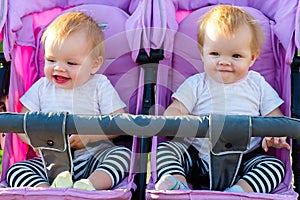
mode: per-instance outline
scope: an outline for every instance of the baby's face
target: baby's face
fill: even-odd
[[[103,61],[98,59],[93,59],[91,55],[91,48],[86,38],[86,34],[83,29],[70,34],[61,44],[54,43],[54,37],[50,34],[48,35],[45,42],[45,69],[44,67],[45,76],[59,88],[67,89],[71,89],[82,85],[87,82],[90,78],[92,74],[96,73]]]
[[[208,23],[207,25],[202,54],[202,58],[204,65],[204,69],[208,76],[218,82],[228,84],[236,82],[244,78],[247,74],[249,69],[254,62],[256,58],[252,52],[250,47],[252,36],[249,27],[245,25],[240,27],[236,32],[234,37],[226,37],[220,33],[218,31],[213,23]]]

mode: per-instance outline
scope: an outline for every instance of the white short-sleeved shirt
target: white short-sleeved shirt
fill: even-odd
[[[278,107],[283,103],[283,100],[279,97],[277,93],[265,80],[259,73],[253,71],[249,71],[247,76],[243,79],[235,83],[229,84],[225,84],[219,83],[208,77],[206,73],[199,73],[188,78],[177,90],[172,96],[174,98],[183,103],[191,115],[207,115],[211,114],[238,115],[265,116]],[[208,138],[184,138],[199,150],[200,157],[206,160],[208,159],[209,147]],[[261,139],[262,138],[252,138],[249,151],[250,150],[257,147]]]
[[[104,114],[109,114],[113,112],[122,108],[126,107],[126,105],[120,98],[118,94],[110,82],[107,77],[101,74],[96,74],[91,77],[91,79],[83,85],[73,89],[63,89],[56,87],[53,83],[49,82],[47,78],[43,77],[33,84],[31,88],[20,98],[20,102],[27,108],[31,111],[52,112],[67,112],[71,114],[85,114],[89,115]],[[83,157],[86,151],[85,149],[75,151],[75,157],[83,159]],[[89,148],[88,151],[92,154],[100,149],[94,148]],[[106,146],[104,145],[102,148]]]
[[[31,111],[54,112],[59,111],[63,111],[68,112],[71,114],[108,114],[126,106],[120,98],[118,94],[106,76],[99,74],[94,74],[90,80],[83,85],[73,89],[62,89],[57,87],[52,83],[50,82],[44,77],[40,79],[21,97],[20,102],[27,108]]]

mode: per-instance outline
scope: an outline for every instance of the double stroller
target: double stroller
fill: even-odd
[[[99,72],[107,76],[127,105],[126,112],[138,117],[129,118],[135,123],[144,118],[150,121],[160,120],[164,122],[165,118],[159,117],[171,102],[171,95],[186,78],[204,70],[197,47],[196,36],[196,22],[203,14],[216,4],[230,4],[240,6],[254,16],[262,26],[265,33],[266,40],[260,57],[251,69],[261,73],[285,102],[281,109],[284,114],[289,117],[293,115],[291,108],[296,111],[298,101],[294,97],[297,92],[297,74],[292,73],[292,62],[297,60],[295,54],[296,50],[299,46],[299,6],[297,0],[264,1],[256,1],[210,0],[204,1],[148,0],[96,1],[92,0],[78,1],[46,1],[30,0],[25,2],[2,0],[1,8],[2,20],[0,24],[2,31],[3,48],[5,59],[10,62],[10,80],[8,98],[8,112],[19,112],[21,108],[19,99],[30,86],[40,78],[44,76],[43,71],[44,62],[42,49],[40,45],[40,37],[45,28],[54,18],[62,13],[76,10],[87,12],[98,22],[104,25],[104,31],[106,51],[106,59]],[[131,135],[122,136],[132,147],[132,155],[129,176],[112,190],[94,191],[80,191],[73,189],[66,189],[6,188],[5,176],[8,169],[13,163],[36,156],[29,146],[22,143],[15,134],[6,134],[4,153],[3,157],[0,195],[1,199],[141,199],[273,199],[297,199],[298,195],[292,187],[293,172],[291,166],[290,152],[286,150],[275,150],[271,153],[282,160],[285,164],[287,172],[283,182],[270,194],[246,193],[225,193],[220,191],[200,190],[178,191],[160,191],[154,190],[154,185],[157,180],[156,169],[156,147],[159,142],[166,140],[166,136],[176,136],[167,131],[162,134],[158,131],[150,134],[149,126],[140,126],[138,131],[133,131]],[[147,157],[150,147],[150,166],[147,171]],[[151,172],[150,181],[146,183],[145,174]],[[297,145],[293,145],[295,152],[297,152]],[[293,182],[297,185],[297,176]],[[128,126],[133,124],[128,121]]]

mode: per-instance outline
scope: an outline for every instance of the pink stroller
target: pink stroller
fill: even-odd
[[[252,68],[261,73],[270,84],[274,87],[285,102],[282,110],[286,116],[290,116],[291,96],[290,76],[291,72],[291,65],[295,50],[295,40],[294,35],[295,27],[299,26],[296,22],[296,16],[299,16],[298,5],[298,1],[213,1],[170,1],[153,1],[154,10],[161,10],[160,15],[156,15],[155,28],[152,35],[157,36],[152,38],[153,48],[160,48],[164,50],[165,59],[161,61],[158,70],[157,93],[157,113],[161,114],[171,101],[170,96],[187,77],[199,72],[203,72],[203,65],[201,61],[197,46],[196,33],[197,21],[199,17],[216,4],[232,4],[242,7],[255,17],[262,26],[265,33],[266,40],[261,55]],[[286,165],[287,174],[282,184],[270,194],[246,193],[227,193],[216,191],[202,190],[180,191],[158,191],[154,190],[154,185],[157,180],[156,167],[156,148],[158,143],[166,139],[158,137],[154,137],[152,141],[151,169],[152,173],[151,179],[147,187],[146,195],[146,199],[235,199],[297,199],[297,193],[293,191],[292,184],[292,173],[290,159],[290,153],[285,150],[275,151],[272,153],[282,160]]]
[[[2,7],[3,19],[1,23],[4,51],[6,59],[11,61],[11,71],[9,101],[9,111],[14,112],[20,111],[20,104],[18,100],[27,89],[37,80],[43,76],[43,63],[44,61],[39,41],[42,32],[47,24],[60,13],[75,10],[79,10],[85,12],[93,17],[103,27],[104,31],[106,47],[106,60],[99,73],[105,74],[113,84],[123,100],[127,105],[127,112],[135,114],[139,113],[141,109],[141,99],[143,90],[140,89],[144,81],[140,81],[140,70],[137,63],[131,58],[135,56],[131,53],[138,50],[130,49],[127,38],[133,37],[129,31],[126,32],[126,26],[127,21],[133,22],[141,20],[136,13],[137,18],[129,16],[135,11],[138,12],[144,7],[140,5],[141,1],[118,1],[117,3],[112,1],[102,1],[98,3],[92,0],[86,1],[68,1],[67,3],[62,1],[46,1],[42,2],[34,0],[23,2],[13,1],[3,1]],[[56,189],[14,188],[1,188],[0,193],[1,199],[65,199],[131,199],[132,193],[136,188],[134,182],[134,169],[135,157],[133,153],[132,160],[132,166],[128,177],[121,183],[112,190],[96,191],[92,192],[84,191],[77,191],[73,189]],[[5,178],[8,167],[15,162],[30,158],[35,155],[28,146],[23,144],[14,134],[7,134],[2,166],[2,186],[6,185]],[[137,142],[135,137],[128,136],[130,144],[132,142],[132,153],[136,151]]]

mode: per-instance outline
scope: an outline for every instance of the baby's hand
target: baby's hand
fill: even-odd
[[[268,151],[268,147],[282,148],[286,148],[286,149],[290,150],[290,146],[286,141],[286,137],[264,137],[262,143],[262,147],[266,153]]]
[[[39,149],[37,148],[33,148],[32,146],[32,148],[37,155],[41,154],[40,153]]]
[[[77,149],[81,149],[86,147],[85,146],[87,142],[87,141],[84,140],[87,139],[83,136],[75,135],[71,135],[69,139],[71,148]]]

